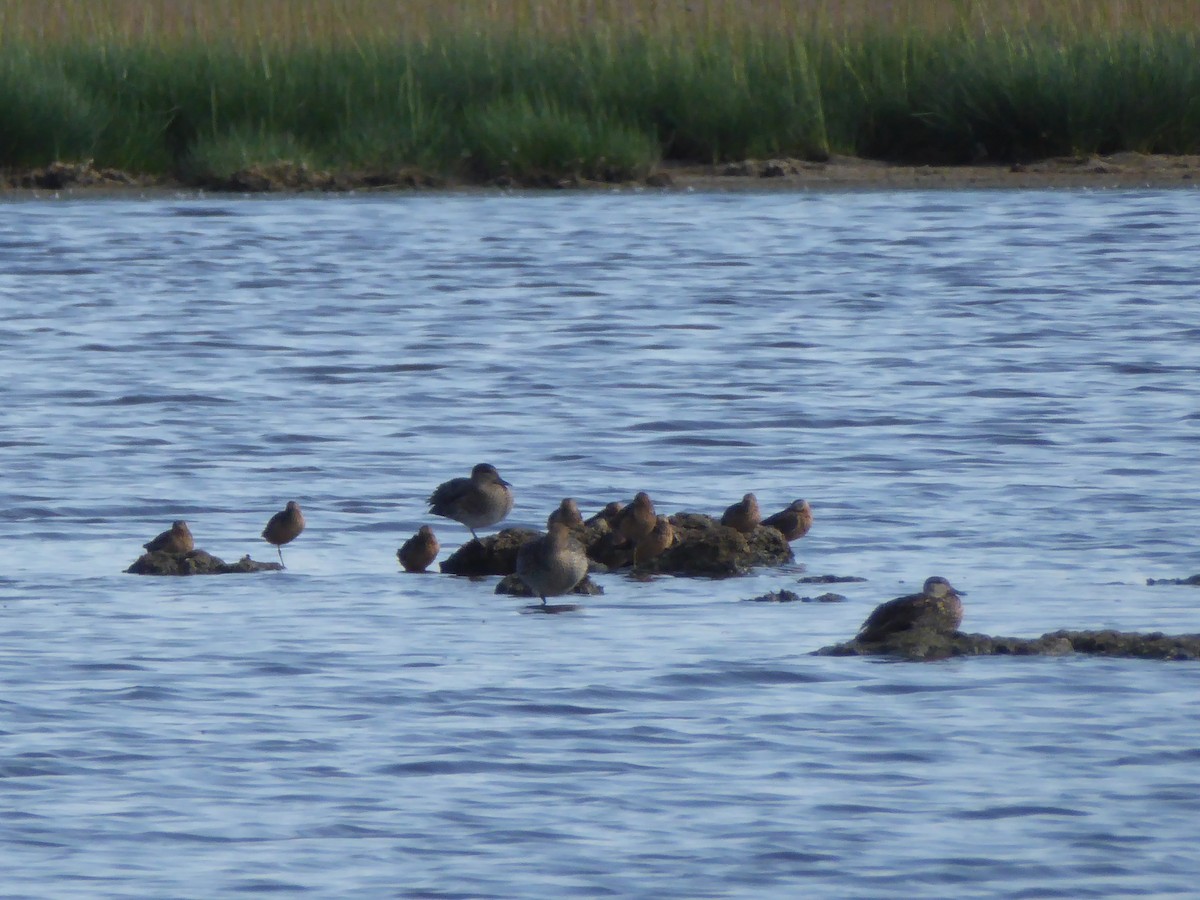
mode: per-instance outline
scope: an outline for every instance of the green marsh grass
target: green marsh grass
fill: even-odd
[[[203,181],[279,160],[348,172],[407,168],[478,181],[503,176],[538,183],[565,177],[620,179],[643,177],[661,159],[708,163],[776,155],[820,159],[832,153],[911,162],[1005,161],[1128,150],[1165,153],[1200,153],[1200,14],[1193,3],[1050,0],[907,2],[844,0],[840,3],[728,0],[672,4],[641,0],[444,0],[328,0],[294,4],[291,0],[63,0],[38,4],[0,0],[0,167],[35,166],[58,158]]]

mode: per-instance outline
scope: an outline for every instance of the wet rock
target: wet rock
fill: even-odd
[[[858,583],[868,581],[864,578],[855,576],[840,576],[828,574],[827,575],[805,576],[797,579],[797,583],[808,584]]]
[[[746,602],[773,602],[777,603],[798,602],[804,600],[799,595],[789,590],[783,590],[775,591],[752,598],[747,598]]]
[[[790,546],[776,529],[761,526],[746,536],[704,514],[678,513],[669,517],[676,536],[674,544],[660,555],[637,567],[640,573],[686,576],[718,577],[742,574],[753,567],[782,565],[794,559]],[[441,572],[458,575],[508,575],[515,572],[516,554],[521,544],[541,533],[522,528],[509,528],[494,535],[467,542],[441,564]],[[606,521],[599,520],[572,530],[572,534],[585,548],[593,571],[608,571],[633,566],[634,545],[613,532]]]
[[[534,597],[533,593],[523,581],[515,574],[506,575],[495,587],[495,593],[519,597]],[[600,595],[604,593],[603,588],[595,583],[588,574],[569,593],[587,596]]]
[[[42,168],[37,168],[16,174],[8,179],[8,184],[12,187],[58,190],[74,187],[85,187],[99,185],[128,185],[142,183],[140,180],[122,171],[110,168],[96,169],[91,159],[86,161],[72,163],[56,161]]]
[[[931,660],[965,656],[1005,655],[1024,656],[1058,656],[1076,653],[1113,657],[1182,660],[1200,660],[1200,635],[1165,635],[1161,633],[1131,633],[1112,631],[1077,631],[1061,630],[1030,639],[961,633],[942,633],[927,629],[913,629],[889,635],[884,641],[868,643],[856,639],[818,649],[812,655],[829,656],[885,656],[911,660]]]
[[[790,562],[794,559],[790,546],[781,533],[770,527],[758,526],[752,533],[744,535],[704,514],[681,512],[669,517],[676,536],[675,543],[661,554],[639,566],[639,572],[688,576],[718,577],[744,574],[752,567],[775,566]]]
[[[473,539],[464,544],[439,565],[442,572],[455,575],[478,576],[496,575],[505,576],[515,572],[517,553],[521,545],[527,541],[540,536],[540,532],[523,528],[509,528],[477,540]]]
[[[256,562],[247,555],[235,563],[229,564],[201,549],[196,549],[183,554],[174,554],[162,551],[145,553],[125,570],[128,574],[183,576],[258,572],[282,570],[283,566],[275,562]]]
[[[1162,579],[1146,578],[1146,585],[1179,585],[1200,586],[1200,573],[1183,579],[1177,578]]]
[[[783,589],[752,598],[748,598],[748,602],[796,602],[811,603],[815,602],[824,603],[841,602],[846,599],[843,595],[832,593],[825,593],[815,597],[801,596],[790,590]]]

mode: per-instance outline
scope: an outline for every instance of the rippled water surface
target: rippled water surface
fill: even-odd
[[[1197,572],[1200,209],[1195,192],[915,192],[754,195],[405,196],[370,199],[29,202],[0,206],[0,450],[0,854],[4,897],[214,897],[264,892],[327,897],[1193,896],[1200,867],[1195,838],[1200,804],[1200,665],[1149,661],[993,658],[918,664],[810,657],[809,651],[850,635],[874,605],[940,573],[967,591],[966,630],[1030,637],[1058,627],[1200,632],[1200,590],[1144,582]],[[400,574],[394,551],[427,518],[423,501],[432,487],[486,459],[516,486],[511,524],[537,526],[564,495],[590,511],[647,489],[661,510],[718,512],[749,490],[771,511],[805,496],[817,517],[792,566],[721,581],[598,575],[605,592],[576,615],[530,616],[486,580]],[[274,557],[258,536],[268,516],[294,497],[310,523],[279,574],[182,579],[122,575],[148,538],[184,517],[201,546],[226,559]],[[861,575],[841,603],[743,603],[771,589],[826,590],[796,583],[803,574]],[[432,520],[447,554],[468,535],[457,523]]]

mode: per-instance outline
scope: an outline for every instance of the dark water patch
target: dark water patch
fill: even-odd
[[[557,716],[588,716],[614,714],[622,711],[616,708],[589,707],[566,704],[542,703],[520,703],[506,707],[510,712],[526,714]]]
[[[715,687],[744,684],[805,684],[818,683],[828,680],[826,676],[793,670],[769,668],[731,666],[727,668],[717,668],[683,672],[676,672],[658,676],[654,679],[655,683],[688,686]]]
[[[302,894],[311,892],[312,888],[299,883],[280,880],[255,878],[257,879],[244,879],[231,882],[228,887],[232,892],[249,894],[270,893]]]
[[[230,405],[236,402],[228,398],[211,395],[188,393],[179,394],[132,394],[122,395],[114,400],[104,401],[99,405],[132,406],[167,404],[179,404],[195,406],[213,406]]]
[[[673,436],[658,439],[655,443],[667,446],[700,447],[752,447],[756,445],[752,442],[734,439],[698,436]]]
[[[239,212],[231,207],[216,207],[200,204],[187,203],[182,205],[170,207],[164,212],[171,216],[181,218],[233,218],[238,216]]]
[[[1066,807],[1026,804],[1015,804],[1011,805],[999,805],[976,810],[961,811],[953,815],[957,818],[971,820],[983,820],[987,821],[1011,818],[1022,818],[1036,816],[1067,817],[1085,817],[1090,814],[1086,811]]]
[[[1116,758],[1111,763],[1115,766],[1137,766],[1150,765],[1157,766],[1182,762],[1187,763],[1200,762],[1200,748],[1186,748],[1175,750],[1164,750],[1147,753],[1132,754]]]
[[[146,667],[128,663],[78,663],[72,664],[72,668],[82,671],[100,672],[107,671],[146,671]]]

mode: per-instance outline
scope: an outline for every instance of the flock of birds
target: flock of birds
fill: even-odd
[[[590,519],[584,520],[575,500],[567,497],[548,517],[546,534],[528,541],[518,549],[516,575],[546,606],[548,597],[570,593],[588,573],[588,557],[571,530],[605,520],[613,532],[634,546],[634,566],[666,551],[675,541],[673,526],[666,516],[657,514],[650,496],[640,491],[629,505],[612,502]],[[491,527],[506,518],[514,506],[512,487],[490,463],[476,464],[469,477],[454,478],[439,485],[428,498],[429,513],[464,524],[478,541],[477,528]],[[858,640],[878,642],[897,632],[920,626],[950,632],[957,630],[962,618],[961,598],[945,578],[929,577],[920,593],[897,598],[878,606],[859,629]],[[799,499],[783,510],[763,519],[755,494],[749,493],[725,510],[720,523],[748,535],[761,525],[777,529],[789,543],[806,534],[814,521],[809,503]],[[296,539],[306,527],[298,502],[289,500],[284,509],[271,516],[261,537],[276,547],[283,567],[282,546]],[[431,527],[425,524],[397,552],[405,571],[424,572],[436,557],[441,547]],[[175,521],[170,528],[142,546],[149,552],[164,552],[175,555],[190,553],[196,545],[185,521]]]

